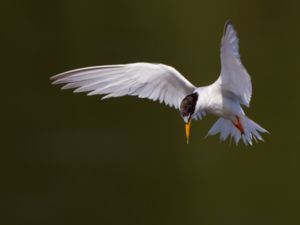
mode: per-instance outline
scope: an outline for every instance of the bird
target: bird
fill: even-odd
[[[51,77],[52,84],[63,84],[62,89],[75,89],[74,93],[83,92],[88,92],[87,96],[100,95],[105,95],[100,99],[105,99],[113,97],[119,97],[127,95],[141,98],[145,98],[162,103],[178,110],[185,124],[185,130],[186,142],[189,143],[191,121],[201,119],[206,115],[211,114],[219,118],[210,129],[206,136],[220,134],[220,140],[224,141],[227,139],[233,140],[237,144],[242,140],[245,145],[253,145],[253,140],[257,142],[263,141],[261,133],[270,133],[245,115],[243,107],[250,107],[250,102],[252,94],[252,86],[250,76],[241,61],[239,50],[239,41],[235,28],[230,20],[225,23],[221,42],[220,51],[221,71],[219,76],[216,81],[211,84],[206,86],[196,87],[179,72],[174,67],[160,63],[154,63],[140,62],[125,64],[105,65],[88,67],[67,71]]]

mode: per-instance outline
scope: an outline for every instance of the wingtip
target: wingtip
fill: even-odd
[[[231,19],[230,18],[226,20],[225,25],[225,26],[231,24],[233,24]]]
[[[57,80],[51,79],[50,77],[51,85],[55,85],[59,84],[59,81]]]
[[[233,28],[233,24],[231,19],[228,19],[225,23],[224,28],[224,32],[223,32],[225,36],[227,30],[229,26],[232,26]]]
[[[60,74],[57,74],[52,76],[48,79],[53,80],[57,80],[58,79]]]

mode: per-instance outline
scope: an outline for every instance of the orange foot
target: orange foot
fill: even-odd
[[[236,118],[237,119],[232,122],[235,127],[240,131],[243,136],[244,133],[244,129],[240,121],[240,119],[237,115],[236,117]]]

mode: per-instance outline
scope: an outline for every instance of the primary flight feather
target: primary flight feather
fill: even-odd
[[[102,99],[127,95],[136,96],[140,98],[147,98],[167,105],[179,109],[181,116],[185,122],[187,143],[189,139],[190,126],[192,119],[200,119],[208,113],[220,117],[207,134],[212,135],[220,133],[220,139],[225,140],[229,137],[233,138],[237,144],[241,138],[246,145],[252,145],[252,140],[263,140],[260,133],[268,132],[246,116],[241,106],[242,105],[249,107],[252,93],[252,88],[250,76],[242,64],[239,53],[238,38],[231,22],[227,22],[224,27],[224,31],[221,42],[221,73],[219,77],[213,84],[203,87],[196,87],[192,84],[182,75],[177,70],[170,66],[162,64],[144,63],[135,63],[119,65],[97,66],[78,69],[65,72],[51,77],[53,84],[64,84],[63,89],[75,89],[74,92],[88,92],[88,95],[104,95]]]

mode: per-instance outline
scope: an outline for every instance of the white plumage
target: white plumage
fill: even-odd
[[[192,119],[200,119],[208,113],[213,114],[220,117],[208,132],[208,135],[214,135],[220,132],[220,139],[223,141],[230,137],[234,139],[237,144],[241,138],[246,145],[252,144],[252,140],[263,140],[260,133],[268,132],[246,116],[241,106],[242,105],[249,107],[252,93],[252,87],[250,77],[243,65],[242,65],[239,53],[238,38],[232,24],[228,21],[225,26],[221,42],[221,73],[218,79],[211,85],[197,88],[192,84],[174,68],[163,64],[141,63],[136,63],[120,65],[99,66],[83,68],[62,73],[52,77],[53,84],[64,84],[63,89],[75,88],[74,92],[88,92],[88,95],[104,95],[102,99],[127,95],[136,96],[162,102],[169,106],[179,109],[181,114],[187,125],[187,139],[189,134],[189,125]]]
[[[162,64],[140,63],[131,63],[133,64],[89,67],[70,71],[53,76],[51,79],[55,80],[52,84],[67,84],[62,87],[62,89],[76,88],[73,92],[89,92],[88,95],[100,95],[107,94],[102,99],[127,95],[137,96],[141,98],[148,98],[155,101],[159,100],[161,104],[163,102],[167,105],[178,109],[181,101],[185,96],[193,92],[196,88],[184,77],[176,70],[173,67]]]
[[[229,94],[233,94],[239,98],[240,103],[244,105],[249,107],[249,105],[252,93],[252,89],[251,80],[249,75],[246,70],[242,64],[240,59],[239,50],[238,39],[236,35],[236,32],[231,24],[232,23],[227,23],[224,29],[224,33],[221,42],[221,73],[219,79],[215,82],[221,84],[223,93],[225,95]]]

